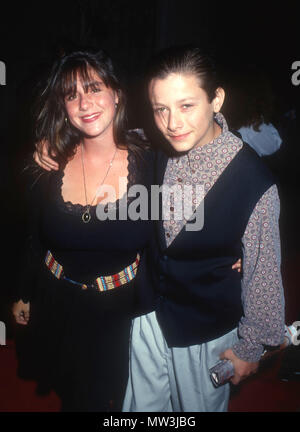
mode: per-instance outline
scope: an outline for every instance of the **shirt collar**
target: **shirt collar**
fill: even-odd
[[[221,134],[208,143],[198,147],[192,149],[187,153],[181,156],[176,156],[172,158],[174,162],[178,162],[185,163],[187,161],[193,161],[197,155],[200,156],[207,155],[211,155],[215,154],[218,150],[225,142],[229,132],[227,123],[224,116],[220,112],[215,114],[214,119],[218,124],[222,130]],[[195,159],[200,159],[198,157]]]
[[[218,150],[218,149],[225,141],[225,139],[228,133],[228,126],[224,116],[220,112],[215,114],[214,119],[218,124],[221,128],[222,130],[221,134],[208,143],[198,147],[191,149],[188,154],[190,159],[194,159],[194,158],[197,154],[199,155],[204,153],[208,154],[210,153],[211,154]]]

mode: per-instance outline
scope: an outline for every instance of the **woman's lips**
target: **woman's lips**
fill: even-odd
[[[191,133],[189,132],[184,134],[178,135],[169,135],[169,136],[172,140],[179,141],[183,140]]]
[[[94,121],[98,119],[100,117],[101,113],[95,113],[90,115],[84,116],[81,117],[81,121],[86,122],[84,123],[89,123]]]

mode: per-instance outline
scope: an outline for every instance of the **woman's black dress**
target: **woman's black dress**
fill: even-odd
[[[44,173],[31,177],[28,204],[29,245],[27,254],[24,258],[19,287],[19,297],[26,301],[30,299],[30,323],[21,330],[18,344],[19,364],[19,375],[24,378],[33,378],[37,380],[41,391],[55,389],[62,401],[62,411],[120,411],[128,377],[128,354],[131,319],[135,314],[135,280],[122,286],[106,292],[84,290],[68,281],[55,278],[44,263],[46,251],[50,250],[56,260],[63,266],[65,275],[73,280],[85,283],[92,283],[98,276],[115,274],[134,262],[138,252],[142,252],[147,245],[151,230],[151,221],[113,220],[100,221],[96,215],[96,206],[91,208],[91,221],[84,224],[81,218],[84,207],[63,202],[61,192],[63,172]],[[129,150],[128,157],[128,187],[137,184],[145,185],[149,191],[153,173],[152,152],[143,151],[142,159]]]

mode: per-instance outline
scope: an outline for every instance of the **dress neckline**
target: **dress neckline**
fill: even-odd
[[[70,201],[64,201],[62,194],[62,189],[64,173],[62,170],[56,172],[56,181],[57,201],[59,208],[65,212],[77,215],[82,213],[87,206],[79,203],[73,203]],[[127,161],[128,161],[127,188],[127,194],[130,187],[134,184],[135,180],[135,166],[136,160],[133,152],[128,148]],[[90,206],[90,212],[96,212],[97,205],[103,206],[106,211],[109,205],[113,205],[118,209],[120,201],[124,198],[125,194],[113,202],[108,202],[102,205],[101,203]]]

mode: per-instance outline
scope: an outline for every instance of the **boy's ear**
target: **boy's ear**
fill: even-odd
[[[212,102],[213,104],[213,109],[215,113],[219,112],[220,111],[224,101],[225,97],[225,92],[223,88],[222,87],[218,87],[216,91],[216,95]]]

